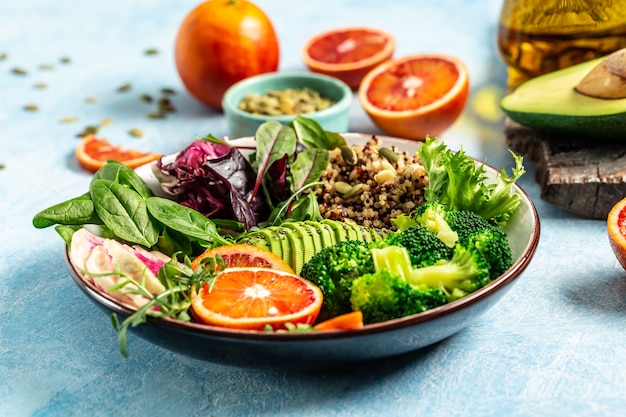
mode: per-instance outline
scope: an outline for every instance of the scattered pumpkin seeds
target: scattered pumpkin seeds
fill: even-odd
[[[150,48],[146,50],[145,51],[145,55],[157,55],[159,53],[158,49],[154,48]]]
[[[24,106],[24,110],[29,111],[35,111],[39,110],[39,107],[37,105],[33,104],[27,104],[25,105]]]
[[[161,97],[158,102],[158,107],[161,112],[173,112],[177,109],[173,106],[169,98],[165,97]]]
[[[60,60],[61,63],[65,64],[69,64],[71,61],[72,60],[68,57],[61,57]]]
[[[86,136],[90,134],[95,134],[98,132],[99,128],[100,127],[96,126],[90,125],[92,126],[86,126],[83,131],[78,133],[76,136],[78,137],[82,137]]]
[[[250,94],[245,96],[241,101],[238,107],[241,110],[254,114],[275,116],[305,114],[325,109],[332,105],[334,101],[321,95],[318,91],[306,87],[304,88],[289,88],[282,90],[271,90],[263,94]]]
[[[101,119],[100,126],[105,126],[109,125],[114,121],[110,118],[106,118],[102,120]]]
[[[400,155],[397,154],[397,153],[390,149],[386,147],[381,147],[379,150],[379,154],[381,155],[390,162],[395,163],[400,159]]]
[[[175,95],[175,93],[176,93],[174,89],[165,87],[161,89],[161,93],[164,95]]]
[[[0,60],[6,60],[8,58],[8,54],[5,52],[4,52],[0,54]]]
[[[141,101],[145,102],[146,103],[151,103],[154,101],[152,96],[148,94],[142,94],[140,97]]]
[[[79,118],[75,116],[67,116],[69,117],[64,117],[60,119],[59,118],[59,122],[65,124],[69,123],[73,123],[79,120]]]
[[[163,119],[166,117],[164,113],[158,112],[151,112],[147,114],[147,117],[151,119]]]
[[[39,69],[42,70],[53,70],[54,68],[54,66],[50,64],[41,64],[40,66],[39,64]]]
[[[11,69],[12,73],[17,74],[15,75],[20,75],[24,76],[27,75],[27,71],[24,69],[19,67],[15,67]]]
[[[87,97],[85,100],[85,102],[90,104],[93,103],[97,102],[97,98],[93,97]]]
[[[7,166],[3,163],[0,163],[0,169],[5,169],[6,167]]]
[[[144,135],[143,131],[139,130],[140,129],[133,128],[128,131],[129,135],[133,136],[134,137],[143,137]]]
[[[117,88],[117,92],[124,92],[129,91],[132,87],[133,86],[129,83],[126,83],[121,85]]]
[[[47,88],[47,84],[45,83],[36,83],[35,85],[34,83],[34,88],[39,89],[45,89]]]

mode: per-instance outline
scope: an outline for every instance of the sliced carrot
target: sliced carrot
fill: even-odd
[[[360,311],[355,311],[349,313],[343,314],[321,322],[315,325],[313,329],[323,331],[336,330],[353,330],[362,328],[364,326],[362,312]]]

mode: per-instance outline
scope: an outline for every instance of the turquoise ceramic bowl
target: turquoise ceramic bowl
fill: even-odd
[[[287,88],[310,88],[335,101],[333,105],[326,109],[302,115],[317,121],[325,130],[335,132],[349,132],[349,113],[353,95],[352,90],[342,81],[333,77],[309,72],[273,72],[250,77],[235,84],[226,91],[222,101],[222,106],[228,125],[230,137],[235,138],[253,136],[259,126],[266,121],[273,119],[287,125],[296,115],[276,116],[256,115],[239,109],[238,105],[245,96],[252,93],[263,94],[271,90],[283,90]]]

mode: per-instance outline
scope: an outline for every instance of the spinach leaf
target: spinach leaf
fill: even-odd
[[[55,230],[61,237],[65,242],[68,247],[70,246],[72,237],[76,229],[72,227],[64,225],[59,225],[55,227]]]
[[[345,139],[340,135],[336,133],[326,132],[319,123],[312,119],[301,116],[298,116],[288,124],[295,130],[298,141],[308,148],[317,148],[330,150],[342,146],[346,144]]]
[[[197,211],[182,205],[174,201],[159,197],[151,197],[146,200],[148,212],[156,219],[164,225],[174,230],[191,237],[215,243],[228,244],[230,243],[218,234],[215,224],[209,219]]]
[[[105,165],[96,172],[92,178],[92,182],[99,179],[109,180],[127,186],[133,190],[137,191],[144,199],[152,196],[152,192],[142,179],[134,170],[123,164],[117,161],[108,161]]]
[[[126,241],[150,247],[157,242],[160,232],[159,227],[148,214],[146,201],[138,192],[118,183],[103,179],[96,179],[90,183],[90,194],[94,204],[95,210],[106,226],[117,236]]]
[[[102,222],[97,215],[94,208],[94,204],[89,194],[87,193],[54,205],[37,213],[34,217],[32,222],[35,228],[45,228],[56,224],[69,225],[96,224],[101,224]]]

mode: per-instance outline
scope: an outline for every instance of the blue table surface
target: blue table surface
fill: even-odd
[[[626,408],[626,275],[609,248],[605,221],[583,219],[541,201],[534,163],[526,160],[527,173],[519,182],[535,202],[542,222],[542,237],[534,259],[516,284],[494,308],[461,332],[435,346],[410,355],[357,366],[350,370],[299,373],[235,368],[192,359],[161,349],[131,335],[129,340],[130,358],[121,357],[109,319],[96,308],[70,279],[63,260],[63,243],[53,229],[36,230],[30,221],[37,211],[86,191],[91,175],[78,167],[73,152],[83,127],[112,119],[99,133],[113,142],[166,154],[180,150],[199,134],[228,135],[222,114],[200,104],[184,90],[173,61],[173,45],[179,23],[198,2],[157,0],[111,1],[48,0],[0,1],[0,11],[0,81],[0,311],[0,416],[65,416],[76,415],[147,416],[177,415],[186,416],[375,416],[379,415],[452,416],[622,416]],[[505,70],[494,43],[501,0],[378,1],[350,0],[296,2],[257,0],[257,4],[271,17],[282,43],[280,70],[305,70],[298,51],[306,39],[326,29],[358,24],[388,29],[397,39],[397,56],[426,52],[448,53],[463,60],[470,71],[472,94],[462,118],[441,136],[453,148],[463,147],[469,154],[498,167],[511,163],[502,134],[502,117],[496,106],[505,84]],[[152,108],[138,99],[141,93],[157,95],[164,86],[178,91],[172,99],[177,111],[161,121],[144,117]],[[351,111],[351,132],[379,133],[355,99]],[[127,135],[131,127],[145,131],[142,139]],[[119,94],[116,87],[131,82],[131,91]],[[76,123],[60,123],[61,117],[79,117]],[[24,111],[25,104],[38,104],[38,112]],[[12,73],[15,67],[26,69],[26,76]],[[158,48],[158,55],[145,55],[150,48]],[[46,89],[34,88],[38,82],[48,84]],[[87,97],[98,99],[89,105]]]

